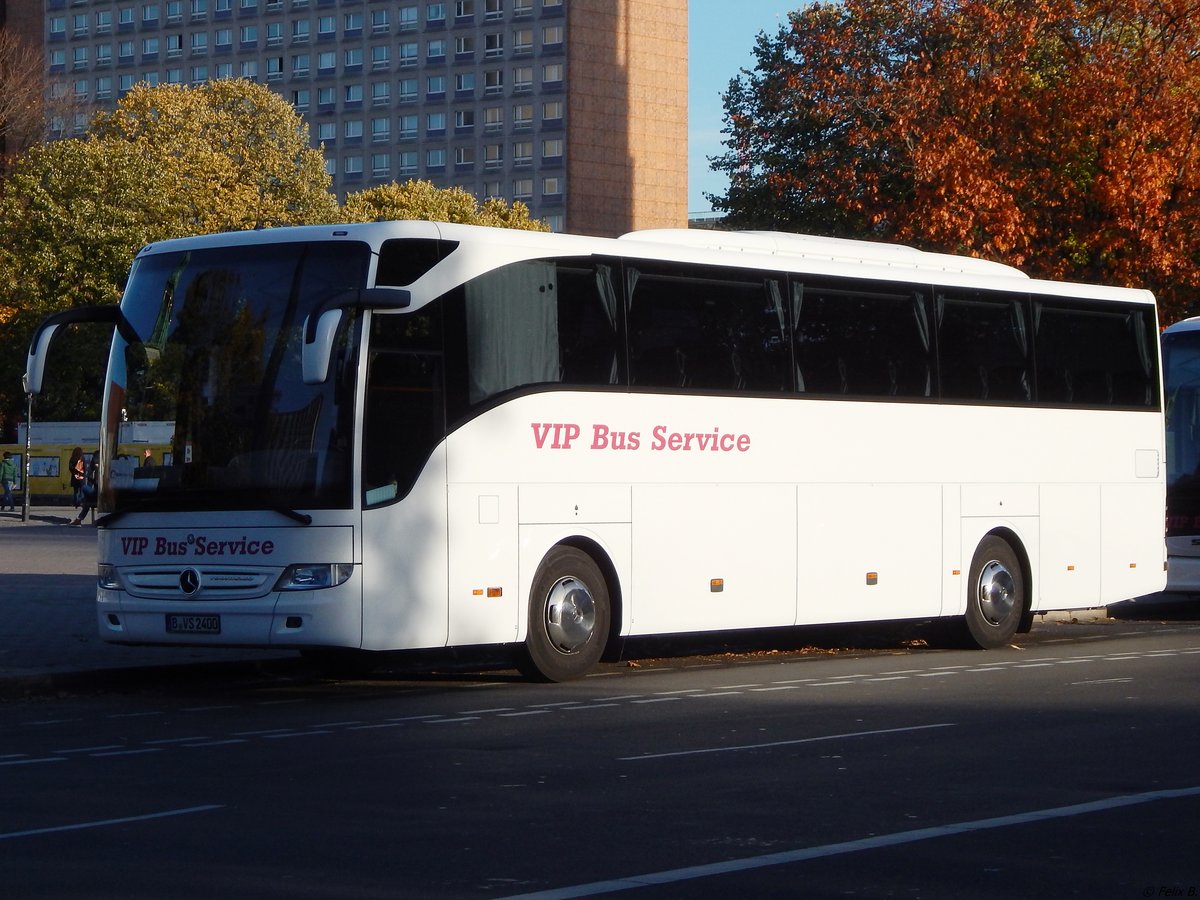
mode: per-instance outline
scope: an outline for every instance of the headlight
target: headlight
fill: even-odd
[[[115,566],[108,564],[99,564],[98,569],[98,584],[99,588],[107,590],[122,590],[123,587]]]
[[[275,590],[282,591],[315,590],[340,585],[348,580],[353,570],[353,564],[294,564],[285,569],[275,585]]]

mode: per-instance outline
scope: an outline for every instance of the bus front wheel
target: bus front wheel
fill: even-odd
[[[521,668],[526,675],[544,680],[558,682],[579,678],[591,670],[601,657],[608,637],[610,618],[610,602],[607,584],[599,567],[589,555],[574,547],[558,545],[546,555],[536,573],[530,595],[528,629]]]
[[[1008,542],[996,535],[989,535],[980,544],[973,557],[968,584],[967,607],[964,622],[966,634],[972,644],[984,649],[995,649],[1006,645],[1014,636],[1026,612],[1026,587],[1024,573],[1018,557]]]

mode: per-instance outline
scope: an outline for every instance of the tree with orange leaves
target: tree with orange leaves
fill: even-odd
[[[1034,276],[1150,287],[1158,294],[1166,323],[1200,308],[1200,132],[1200,0],[848,0],[804,7],[775,36],[759,35],[755,68],[732,81],[725,97],[728,151],[712,162],[731,179],[727,194],[711,198],[736,227],[774,228],[901,241],[926,248],[990,258],[1017,265]]]

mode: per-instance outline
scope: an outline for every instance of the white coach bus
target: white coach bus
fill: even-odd
[[[416,221],[221,234],[154,244],[138,253],[120,309],[75,311],[46,321],[31,346],[28,377],[35,391],[55,326],[91,317],[116,323],[102,422],[102,460],[112,458],[122,419],[174,421],[171,464],[104,473],[99,544],[98,628],[108,642],[376,650],[514,644],[528,672],[554,681],[582,676],[619,637],[941,617],[978,647],[1003,646],[1044,610],[1099,606],[1161,589],[1165,580],[1163,426],[1155,301],[1146,291],[1036,281],[1007,266],[888,245],[776,234],[650,231],[611,240]]]

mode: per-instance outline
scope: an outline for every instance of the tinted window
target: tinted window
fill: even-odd
[[[371,325],[363,438],[363,487],[366,505],[388,502],[408,493],[433,449],[445,434],[442,386],[442,345],[440,321],[436,306],[413,314],[373,315]]]
[[[926,306],[921,293],[888,285],[848,280],[793,283],[793,314],[796,324],[794,334],[798,388],[804,392],[887,397],[931,397],[933,389],[932,351]]]
[[[631,267],[626,270],[631,384],[647,387],[775,392],[791,389],[784,313],[778,287],[759,276],[708,270],[663,268],[651,270]]]
[[[950,399],[1029,402],[1033,395],[1028,355],[1027,300],[1023,295],[1002,295],[972,292],[938,295],[937,306],[941,396]]]
[[[1154,322],[1152,309],[1112,305],[1106,308],[1081,308],[1038,301],[1035,305],[1035,335],[1038,399],[1042,403],[1094,406],[1154,407],[1158,404]]]

